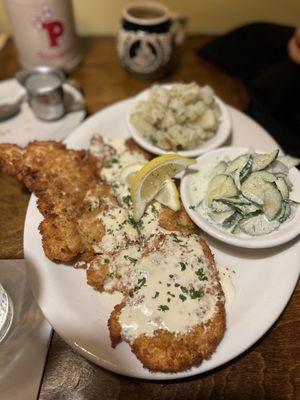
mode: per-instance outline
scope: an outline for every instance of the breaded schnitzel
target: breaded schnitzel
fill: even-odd
[[[125,276],[127,294],[123,302],[117,305],[111,315],[108,323],[113,348],[122,340],[128,341],[133,352],[139,359],[145,367],[151,371],[174,372],[185,370],[200,363],[211,356],[224,334],[225,324],[224,296],[218,280],[217,272],[212,255],[206,243],[195,235],[184,238],[180,244],[174,242],[172,237],[169,235],[164,237],[156,250],[152,249],[148,254],[144,254],[131,269],[123,265],[119,255],[115,265],[110,274],[118,273]],[[114,278],[108,278],[107,287],[111,286]],[[133,251],[129,251],[129,261],[132,254]]]
[[[111,315],[108,324],[112,346],[116,346],[121,340],[125,340],[146,368],[152,371],[177,372],[199,364],[214,352],[225,331],[224,297],[219,281],[212,254],[206,244],[199,236],[198,230],[183,209],[175,212],[155,201],[149,204],[143,217],[137,223],[133,218],[129,184],[121,179],[124,167],[133,163],[144,164],[150,157],[130,140],[110,140],[95,136],[88,151],[67,150],[64,145],[54,142],[33,142],[24,149],[14,145],[0,145],[0,167],[4,172],[15,176],[37,195],[39,209],[44,217],[40,227],[45,254],[52,260],[65,262],[80,260],[77,265],[86,267],[88,284],[99,290],[109,292],[120,291],[124,296],[122,303],[117,305]]]
[[[99,216],[105,228],[105,234],[102,238],[99,254],[88,264],[87,279],[89,284],[99,290],[108,292],[121,291],[125,297],[121,304],[117,305],[112,313],[108,323],[113,348],[122,340],[128,341],[132,350],[146,368],[152,371],[175,372],[187,369],[200,363],[211,356],[223,336],[226,324],[225,320],[224,297],[212,255],[205,241],[197,235],[198,230],[183,209],[176,212],[161,206],[156,200],[150,204],[141,220],[136,224],[132,218],[132,205],[129,197],[129,187],[120,178],[120,172],[130,162],[144,163],[143,155],[124,148],[124,143],[104,143],[102,139],[95,138],[89,150],[90,156],[100,179],[111,186],[121,210],[115,205]],[[128,231],[128,226],[135,229],[135,233]]]
[[[78,231],[77,220],[82,212],[82,202],[88,189],[97,183],[97,179],[92,170],[89,163],[85,158],[85,151],[67,150],[63,144],[51,141],[43,142],[36,141],[23,148],[9,144],[0,144],[0,167],[3,172],[15,176],[26,185],[29,190],[35,193],[38,198],[38,208],[45,218],[40,225],[44,251],[48,258],[55,261],[69,262],[86,251]]]

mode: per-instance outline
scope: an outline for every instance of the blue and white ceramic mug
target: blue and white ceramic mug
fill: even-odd
[[[120,28],[117,37],[117,49],[120,60],[126,69],[140,76],[148,78],[156,78],[166,73],[171,65],[177,45],[182,43],[184,39],[185,33],[186,18],[179,14],[170,12],[168,8],[160,3],[144,1],[140,1],[126,6],[122,12],[122,18]]]

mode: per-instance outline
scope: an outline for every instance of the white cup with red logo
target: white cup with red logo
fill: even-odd
[[[11,24],[13,36],[18,50],[20,64],[25,68],[31,68],[40,65],[45,65],[62,68],[68,71],[74,68],[80,61],[82,57],[78,48],[78,40],[76,35],[73,15],[72,4],[70,0],[6,0],[5,3]]]

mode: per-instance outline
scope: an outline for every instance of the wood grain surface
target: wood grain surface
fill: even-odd
[[[138,400],[151,399],[155,400],[208,399],[252,400],[261,399],[300,399],[300,295],[298,286],[284,313],[264,337],[243,355],[226,365],[208,373],[186,380],[170,382],[155,382],[141,381],[119,376],[94,365],[72,350],[58,335],[54,334],[50,348],[40,392],[39,399],[46,400],[79,400],[110,399],[123,400],[127,399]],[[119,63],[116,55],[114,38],[82,38],[82,44],[85,54],[84,60],[78,69],[72,73],[71,77],[77,80],[82,87],[86,100],[88,111],[91,114],[112,103],[133,95],[148,86],[150,82],[138,80],[125,72]],[[189,37],[181,52],[180,62],[176,71],[171,76],[164,78],[164,82],[181,80],[187,82],[194,80],[201,84],[207,83],[213,86],[220,97],[228,103],[242,110],[246,107],[248,100],[247,92],[241,83],[207,61],[199,58],[194,50],[211,39],[204,36]],[[25,211],[29,195],[15,179],[0,176],[0,258],[16,258],[22,256],[22,237]],[[15,47],[10,42],[0,54],[0,79],[11,78],[18,69]]]

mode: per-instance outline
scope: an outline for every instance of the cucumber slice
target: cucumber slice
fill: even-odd
[[[234,230],[236,232],[233,232],[238,234],[239,230],[243,232],[252,236],[258,236],[268,234],[274,231],[279,228],[280,224],[281,223],[277,220],[269,221],[263,214],[259,214],[259,215],[249,218],[245,218],[243,219],[239,222]]]
[[[251,172],[252,160],[252,156],[249,154],[239,156],[230,163],[229,164],[226,170],[226,173],[231,175],[234,179],[236,185],[239,190],[241,189],[241,182],[243,182],[250,173]]]
[[[264,198],[263,211],[267,218],[271,221],[277,217],[281,211],[283,200],[279,190],[276,187],[276,186],[269,182],[266,182],[264,186]]]
[[[217,175],[210,181],[205,199],[207,206],[211,206],[212,201],[224,197],[233,197],[238,195],[238,190],[236,186],[232,177],[228,175],[222,174],[218,175]]]
[[[268,171],[271,173],[275,174],[280,173],[286,175],[288,175],[289,171],[288,167],[278,160],[274,161],[270,167],[269,165]]]
[[[228,199],[224,198],[226,199],[221,199],[218,201],[225,204],[223,205],[227,205],[232,207],[237,211],[246,216],[246,215],[254,213],[260,211],[260,208],[256,205],[246,200],[240,199]]]
[[[289,176],[284,175],[286,174],[280,173],[276,173],[278,174],[275,174],[277,178],[283,178],[290,191],[293,189],[293,184],[288,177]]]
[[[296,206],[300,205],[300,202],[292,199],[290,199],[289,202],[291,204],[295,206]]]
[[[221,212],[230,211],[234,211],[231,206],[219,200],[213,200],[211,206],[211,207],[214,212]]]
[[[252,170],[253,158],[251,154],[247,162],[241,170],[240,173],[240,182],[242,182],[248,177]]]
[[[226,204],[234,206],[236,205],[240,205],[240,206],[244,205],[248,204],[246,205],[252,204],[249,200],[241,196],[239,197],[238,197],[226,198],[228,197],[220,198],[218,201],[222,202]]]
[[[268,154],[253,154],[253,158],[252,169],[253,172],[263,170],[267,168],[277,159],[279,152],[279,150],[278,149]]]
[[[290,202],[286,201],[284,201],[282,207],[281,213],[279,215],[277,219],[281,223],[285,222],[289,217],[291,214],[291,207]]]
[[[233,227],[235,225],[243,218],[239,212],[234,212],[234,213],[223,221],[222,226],[227,229]]]
[[[282,156],[278,157],[278,160],[282,163],[289,169],[290,169],[299,165],[300,163],[300,159],[289,155],[284,155],[286,156]]]
[[[285,200],[289,198],[289,188],[287,184],[286,183],[285,179],[281,177],[280,177],[276,179],[275,183],[277,187],[280,192],[283,199]]]
[[[227,167],[227,163],[224,161],[220,161],[216,166],[213,171],[213,176],[220,175],[218,174],[222,174],[226,171]]]
[[[221,225],[222,225],[224,221],[232,215],[234,214],[234,211],[230,210],[232,211],[220,212],[212,212],[214,211],[208,212],[208,214],[209,218],[215,223]]]
[[[251,172],[252,162],[252,156],[250,156],[248,160],[244,166],[243,165],[242,169],[238,169],[233,175],[235,183],[238,189],[241,190],[241,185],[244,180],[248,177]]]
[[[235,159],[229,163],[227,168],[226,171],[227,174],[231,174],[239,170],[241,172],[248,162],[250,158],[252,159],[251,155],[249,154],[243,154]]]
[[[270,182],[274,182],[276,180],[276,176],[265,171],[259,171],[251,174],[242,184],[241,189],[243,196],[247,199],[259,205],[264,205],[264,200],[265,184]]]

